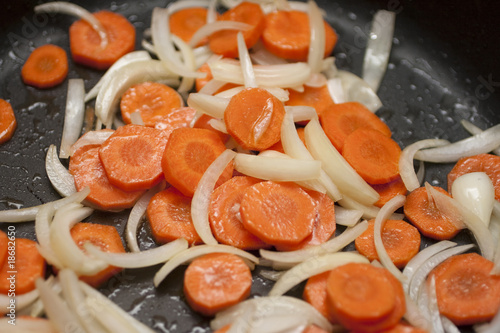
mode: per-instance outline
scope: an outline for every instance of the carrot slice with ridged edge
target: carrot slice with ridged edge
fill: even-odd
[[[428,331],[426,330],[414,327],[407,323],[403,321],[402,321],[395,326],[387,330],[384,330],[379,333],[428,333]]]
[[[374,206],[381,208],[387,202],[394,197],[398,195],[406,195],[408,191],[405,185],[400,176],[399,175],[396,179],[388,183],[375,185],[370,185],[380,196],[378,201],[374,203]]]
[[[293,89],[289,89],[289,100],[285,102],[285,105],[290,106],[302,106],[300,105],[310,106],[315,108],[317,114],[320,115],[327,109],[332,105],[335,105],[330,94],[327,86],[315,87],[305,85],[303,91],[298,91]]]
[[[121,115],[126,124],[131,124],[131,114],[135,112],[139,112],[143,121],[145,126],[154,127],[155,123],[164,116],[168,115],[173,110],[183,106],[183,100],[179,93],[174,89],[161,83],[147,81],[131,86],[122,96],[120,104]]]
[[[468,253],[454,256],[446,260],[434,269],[428,277],[428,282],[433,277],[435,278],[436,288],[436,296],[440,313],[448,318],[457,325],[469,325],[491,320],[500,309],[500,276],[490,274],[494,263],[475,253]]]
[[[327,297],[327,282],[330,272],[331,271],[327,271],[320,274],[315,275],[309,278],[304,286],[303,297],[304,300],[309,303],[315,308],[326,318],[333,324],[337,324],[338,323],[335,317],[331,315],[331,314],[328,308]]]
[[[14,134],[15,130],[17,126],[17,121],[14,112],[10,103],[3,99],[0,99],[0,144],[1,144],[9,140]]]
[[[189,127],[196,114],[196,110],[190,107],[182,107],[171,110],[167,115],[165,115],[155,121],[154,128],[161,130],[166,137],[169,138],[171,133],[177,128]]]
[[[198,258],[191,262],[185,272],[184,279],[184,294],[189,305],[196,311],[206,316],[211,316],[220,311],[245,299],[249,296],[252,283],[252,276],[249,268],[241,258],[233,254],[223,253],[211,253]]]
[[[71,25],[69,30],[70,46],[71,52],[73,59],[76,63],[100,70],[107,69],[117,60],[124,55],[134,50],[136,32],[134,27],[123,15],[109,11],[103,10],[93,14],[98,21],[100,21],[108,35],[108,45],[104,48],[101,47],[101,40],[97,32],[85,20],[78,20]]]
[[[174,187],[170,187],[154,195],[148,205],[146,212],[153,236],[156,242],[161,243],[166,243],[175,240],[179,238],[183,238],[187,240],[189,244],[198,244],[202,243],[201,239],[195,230],[191,215],[191,198],[184,195]]]
[[[68,71],[68,61],[66,52],[61,47],[51,44],[46,44],[35,49],[30,55],[23,66],[21,71],[21,75],[24,83],[41,89],[51,88],[58,85],[63,82],[67,75]]]

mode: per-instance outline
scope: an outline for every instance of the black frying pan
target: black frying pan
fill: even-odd
[[[495,1],[442,2],[384,0],[362,1],[338,1],[318,0],[318,4],[327,11],[329,22],[341,36],[334,51],[338,67],[360,75],[364,49],[373,14],[379,9],[389,9],[397,12],[395,35],[389,68],[378,93],[384,105],[377,113],[394,130],[394,137],[402,147],[420,139],[435,137],[456,141],[468,135],[458,122],[465,118],[484,129],[500,122],[500,39],[496,24],[499,7]],[[24,85],[20,78],[20,69],[32,49],[45,43],[54,43],[69,51],[68,29],[74,18],[62,15],[35,16],[32,9],[39,1],[10,1],[0,13],[0,97],[10,101],[16,113],[18,127],[12,140],[0,146],[0,209],[37,205],[59,198],[51,186],[44,171],[44,157],[50,144],[59,145],[63,121],[67,82],[50,90],[38,90]],[[183,301],[182,290],[183,269],[178,269],[156,289],[152,284],[152,277],[159,267],[125,271],[108,282],[101,291],[144,323],[160,332],[209,332],[209,320],[194,313]],[[92,11],[103,9],[116,11],[126,16],[137,28],[137,49],[145,28],[149,27],[152,7],[166,5],[168,1],[91,1],[74,1]],[[69,78],[84,78],[87,91],[96,83],[102,73],[70,63]],[[93,222],[114,225],[123,234],[127,212],[111,214],[97,212],[88,219]],[[435,185],[446,187],[446,175],[452,164],[438,165],[427,164],[426,180]],[[265,295],[273,284],[255,274],[252,295]],[[33,223],[16,224],[17,237],[34,238]],[[139,235],[143,249],[155,246],[146,223]],[[468,232],[462,232],[456,237],[459,242],[471,241]],[[298,296],[302,293],[300,285],[289,293]],[[8,225],[0,225],[5,231]]]

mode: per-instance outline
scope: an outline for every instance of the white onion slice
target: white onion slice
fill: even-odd
[[[209,6],[211,1],[209,0],[185,0],[181,1],[177,1],[169,3],[167,7],[168,11],[170,15],[174,13],[183,9],[185,9],[193,7],[207,7]]]
[[[475,324],[474,329],[477,333],[496,333],[500,331],[500,311],[498,311],[494,318],[491,321],[491,322],[480,326]]]
[[[121,316],[110,308],[105,306],[103,307],[97,300],[88,298],[84,301],[87,308],[93,309],[93,315],[97,322],[105,328],[106,332],[136,333],[137,331],[121,318]]]
[[[206,83],[206,84],[197,92],[201,94],[212,95],[216,94],[217,91],[223,87],[226,83],[224,82],[212,79]]]
[[[276,281],[285,273],[285,271],[267,270],[261,270],[259,273],[260,276],[264,278],[275,282]],[[262,259],[260,262],[260,265],[262,265]]]
[[[70,156],[74,154],[74,152],[83,146],[91,144],[101,144],[108,139],[111,134],[113,134],[113,130],[93,130],[95,131],[90,131],[84,134],[76,143],[71,146],[70,155]]]
[[[80,135],[82,129],[85,109],[84,97],[85,93],[84,83],[83,79],[69,79],[68,82],[67,95],[65,113],[59,157],[62,158],[69,158],[70,147],[76,142]]]
[[[266,90],[280,100],[280,101],[285,102],[289,100],[289,92],[285,89],[280,88],[276,87],[261,87],[261,88]],[[216,94],[215,96],[218,97],[226,98],[230,98],[245,89],[245,87],[243,86],[238,86],[233,88],[225,90]]]
[[[308,1],[308,13],[310,33],[310,40],[308,52],[308,63],[311,69],[311,73],[319,73],[322,68],[322,60],[324,56],[325,50],[325,31],[323,19],[322,14],[317,5],[315,1]]]
[[[308,81],[306,82],[305,83],[306,86],[315,88],[319,88],[325,86],[327,83],[327,78],[321,73],[312,73]]]
[[[213,96],[201,93],[190,93],[187,101],[187,105],[193,108],[198,111],[208,115],[217,119],[224,119],[224,112],[226,108],[229,103],[229,99],[227,98],[217,96]]]
[[[423,161],[419,161],[419,168],[416,174],[419,184],[421,184],[424,182],[425,176],[425,164]]]
[[[32,319],[30,318],[16,317],[15,321],[15,325],[8,322],[12,320],[8,317],[0,318],[0,331],[4,333],[17,333],[21,332],[26,333],[57,333],[56,329],[53,325],[50,320],[46,319],[38,318]]]
[[[441,321],[440,313],[438,307],[436,292],[436,288],[435,279],[433,275],[429,283],[427,284],[428,292],[428,306],[431,319],[431,325],[432,323],[431,331],[437,333],[444,333],[443,325]]]
[[[342,84],[342,82],[340,78],[332,78],[327,80],[327,87],[331,97],[334,103],[338,104],[346,102],[346,98]]]
[[[31,291],[23,294],[17,295],[16,293],[15,298],[15,311],[18,312],[26,308],[38,299],[39,293],[37,289]],[[0,294],[0,314],[9,313],[10,310],[9,307],[11,304],[12,297],[10,297],[6,294]]]
[[[254,63],[260,65],[271,65],[284,64],[288,62],[284,59],[279,57],[269,52],[264,46],[260,40],[256,45],[253,46],[250,55],[251,58]]]
[[[339,206],[335,206],[335,216],[336,224],[343,225],[343,226],[352,227],[358,223],[362,217],[363,213],[362,211],[353,209],[349,209]]]
[[[171,36],[173,44],[179,49],[183,63],[189,71],[194,72],[196,71],[196,61],[194,53],[192,48],[183,40],[175,35]],[[183,98],[187,96],[188,92],[192,90],[195,82],[195,78],[186,76],[183,76],[181,80],[180,86],[178,88],[178,92],[183,95]]]
[[[464,119],[465,120],[461,120],[461,123],[464,128],[471,134],[474,135],[479,134],[484,131],[483,130]],[[497,155],[500,155],[500,147],[495,149],[492,152]]]
[[[255,76],[253,69],[253,67],[244,38],[241,31],[237,33],[237,41],[239,58],[244,80],[244,84],[245,88],[253,88],[257,87]]]
[[[210,203],[210,198],[216,183],[222,173],[226,167],[235,157],[236,153],[231,150],[227,149],[216,158],[207,169],[202,176],[193,195],[191,206],[191,216],[196,231],[205,244],[213,245],[217,244],[217,241],[213,235],[211,229],[208,216],[208,211]]]
[[[413,326],[421,329],[425,331],[429,331],[430,324],[430,320],[427,311],[422,311],[416,303],[405,293],[406,314],[405,312],[404,317],[409,324]]]
[[[228,134],[228,132],[225,124],[223,120],[217,119],[210,119],[208,122],[209,125],[214,129],[223,133]]]
[[[437,163],[445,163],[456,162],[461,158],[490,152],[500,146],[500,124],[498,124],[480,133],[467,138],[442,147],[423,150],[420,151],[415,154],[416,159]]]
[[[320,178],[321,163],[318,161],[312,160],[287,159],[239,153],[234,157],[234,167],[237,171],[249,176],[267,180],[280,181],[302,181],[316,179]]]
[[[338,252],[336,253],[331,253],[309,258],[286,271],[274,285],[267,295],[272,296],[281,296],[296,285],[312,276],[325,272],[345,264],[353,262],[362,263],[369,263],[369,260],[365,257],[359,254],[350,252]]]
[[[127,268],[139,268],[151,266],[166,262],[175,255],[188,248],[188,242],[183,238],[179,238],[175,240],[155,248],[139,252],[119,253],[104,252],[99,248],[91,243],[86,243],[84,246],[88,253],[112,266]]]
[[[306,144],[312,156],[316,159],[322,162],[322,168],[336,185],[343,195],[349,196],[363,204],[371,205],[379,199],[379,194],[368,184],[363,180],[334,147],[324,132],[320,124],[318,119],[311,119],[305,128],[305,138]]]
[[[380,99],[367,82],[362,79],[354,74],[343,70],[338,70],[337,77],[341,79],[343,90],[347,101],[356,101],[362,104],[366,107],[373,112],[375,112],[383,105]]]
[[[421,140],[409,145],[402,150],[399,161],[399,169],[401,178],[405,185],[408,191],[412,191],[417,188],[421,186],[413,166],[413,161],[415,153],[421,149],[437,147],[449,144],[449,141],[445,140],[433,139],[424,139],[426,140]]]
[[[456,325],[450,320],[446,317],[442,315],[440,317],[445,333],[460,333],[460,331]],[[480,332],[476,330],[476,332],[477,332],[479,333]]]
[[[60,13],[74,16],[79,18],[87,22],[97,33],[101,41],[100,46],[103,49],[107,47],[108,43],[108,36],[106,31],[101,22],[94,17],[89,11],[82,7],[72,3],[61,1],[54,1],[39,5],[34,8],[35,13]]]
[[[237,255],[254,263],[258,263],[260,259],[249,253],[229,245],[217,244],[215,245],[200,245],[191,247],[177,254],[163,265],[159,271],[155,274],[153,282],[156,287],[177,267],[196,258],[209,253],[228,253]]]
[[[378,90],[381,81],[386,71],[390,53],[394,31],[396,13],[384,10],[378,10],[374,16],[368,41],[364,57],[362,78],[370,85],[375,92]]]
[[[196,46],[200,42],[205,38],[211,35],[216,32],[224,30],[235,30],[244,31],[249,29],[252,26],[244,22],[230,21],[217,21],[210,23],[206,24],[196,31],[190,39],[189,44],[192,47]]]
[[[299,106],[285,106],[285,110],[287,114],[291,114],[294,122],[308,121],[312,119],[317,117],[317,113],[314,107],[301,105]]]
[[[36,216],[35,221],[35,231],[36,237],[38,242],[37,247],[40,253],[45,259],[48,263],[58,268],[62,268],[63,265],[55,253],[52,248],[50,237],[50,224],[52,221],[55,210],[53,203],[49,203],[41,206]]]
[[[48,150],[45,161],[45,168],[49,179],[52,185],[61,196],[66,197],[72,194],[76,193],[76,189],[75,185],[74,178],[69,172],[63,165],[60,161],[57,155],[57,149],[55,145],[51,145]]]
[[[322,255],[335,253],[341,250],[356,239],[360,235],[368,228],[368,222],[363,221],[351,228],[347,228],[343,233],[329,240],[322,244],[312,246],[302,249],[294,251],[283,252],[271,251],[262,249],[258,252],[262,258],[269,260],[274,264],[278,264],[282,268],[286,268],[291,267],[310,258]]]

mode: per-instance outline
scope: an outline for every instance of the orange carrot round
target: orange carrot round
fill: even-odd
[[[307,13],[300,11],[291,10],[287,11],[275,11],[266,15],[265,22],[265,28],[262,34],[262,40],[266,48],[272,53],[282,58],[297,61],[306,61],[308,55],[310,40],[310,36],[309,17]],[[328,23],[324,22],[325,30],[325,50],[324,57],[328,56],[332,52],[337,40],[337,36],[335,32]]]
[[[101,41],[99,35],[88,23],[83,20],[79,20],[73,23],[69,30],[70,46],[72,57],[75,62],[95,69],[102,70],[109,68],[114,62],[124,55],[134,50],[135,44],[135,36],[136,34],[134,26],[123,16],[117,13],[103,10],[93,14],[99,22],[100,21],[108,35],[108,45],[103,49],[101,46]]]
[[[153,236],[156,242],[161,243],[166,243],[181,238],[185,238],[189,244],[198,244],[202,243],[201,239],[198,235],[194,227],[191,216],[191,197],[186,196],[181,193],[174,187],[170,187],[154,195],[148,205],[146,212]]]
[[[14,134],[17,124],[16,118],[14,112],[10,103],[3,99],[0,99],[0,144],[1,144],[9,140]]]
[[[404,207],[404,212],[409,221],[425,236],[437,240],[444,240],[453,238],[460,230],[452,220],[438,209],[433,202],[429,202],[427,191],[425,187],[420,187],[411,192],[407,197]],[[438,187],[433,187],[437,190],[447,195],[446,191]]]
[[[171,33],[177,36],[187,43],[190,41],[194,33],[200,28],[207,23],[206,21],[208,9],[201,7],[191,7],[182,9],[170,15],[169,20],[169,25]]]
[[[475,253],[457,255],[447,259],[432,271],[427,279],[435,278],[436,288],[436,296],[440,313],[448,318],[457,325],[469,325],[486,321],[491,320],[500,309],[500,276],[490,274],[494,263]]]
[[[314,107],[318,115],[321,115],[327,109],[332,105],[335,105],[330,94],[327,86],[316,87],[304,86],[304,91],[300,92],[296,90],[289,89],[289,100],[285,102],[285,105],[290,106],[302,106],[302,105]]]
[[[268,148],[280,140],[281,130],[281,124],[284,117],[285,111],[283,103],[265,89],[259,88],[247,88],[232,97],[224,113],[224,119],[228,133],[245,149],[262,151]]]
[[[243,260],[236,255],[224,253],[211,253],[195,259],[188,267],[184,276],[184,292],[187,301],[192,309],[206,316],[211,316],[221,310],[237,303],[243,300],[249,296],[252,283],[252,278],[250,270]]]
[[[387,330],[384,330],[379,333],[428,333],[428,331],[423,329],[421,329],[414,327],[407,323],[403,321],[402,321],[395,326]]]
[[[366,128],[359,128],[350,134],[345,140],[342,151],[342,155],[364,180],[370,184],[384,184],[396,179],[399,175],[399,161],[401,150],[399,146],[395,141],[381,133],[380,131]]]
[[[143,121],[145,126],[153,127],[158,120],[164,116],[169,114],[171,110],[182,107],[183,103],[182,98],[177,91],[170,87],[161,83],[148,81],[134,85],[127,90],[123,95],[121,99],[120,106],[121,114],[123,119],[126,124],[130,124],[131,120],[130,115],[135,112],[139,112]]]
[[[387,202],[394,197],[398,195],[406,195],[407,191],[406,186],[399,175],[396,179],[388,183],[375,185],[370,185],[380,196],[378,201],[374,203],[374,206],[381,208]]]
[[[227,142],[229,138],[229,135],[218,130],[217,131],[214,127],[213,128],[209,122],[210,120],[214,119],[214,118],[206,114],[202,114],[196,121],[193,126],[195,128],[202,128],[207,129],[213,131],[218,134],[221,139],[223,142]]]
[[[23,66],[21,71],[21,75],[24,83],[41,89],[51,88],[63,82],[67,75],[68,71],[68,61],[66,53],[61,47],[50,44],[46,44],[35,49],[30,55]]]
[[[327,297],[327,282],[330,272],[331,271],[327,271],[320,274],[315,275],[309,278],[304,286],[303,297],[304,300],[309,303],[315,308],[326,318],[332,323],[334,324],[338,323],[334,316],[332,316],[328,308]]]
[[[407,222],[400,220],[387,220],[384,225],[381,235],[384,246],[390,258],[396,267],[402,268],[419,252],[421,239],[420,234],[416,228]],[[371,261],[379,259],[375,246],[374,239],[374,220],[370,220],[367,228],[355,241],[355,247],[358,252],[366,257]]]

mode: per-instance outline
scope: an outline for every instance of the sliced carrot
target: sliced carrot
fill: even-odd
[[[100,145],[87,145],[80,148],[71,156],[69,164],[69,172],[74,176],[76,189],[79,191],[88,186],[90,189],[90,194],[86,197],[86,201],[97,208],[104,210],[120,210],[132,207],[145,191],[124,191],[112,185],[107,177],[99,157],[99,151]]]
[[[206,114],[202,114],[196,121],[193,126],[195,128],[202,128],[206,129],[211,130],[217,133],[223,142],[227,142],[229,140],[230,136],[226,133],[224,133],[216,129],[210,125],[209,121],[213,119],[215,119],[214,118]]]
[[[167,139],[163,132],[154,128],[137,125],[125,125],[117,129],[101,146],[99,150],[99,155],[105,171],[111,184],[125,191],[133,191],[149,189],[161,181],[163,178],[161,162]]]
[[[407,191],[406,186],[399,175],[396,179],[388,183],[375,185],[370,185],[380,196],[378,201],[374,205],[380,208],[392,198],[398,195],[406,195]]]
[[[213,131],[205,129],[193,128],[178,128],[173,131],[170,136],[165,149],[162,161],[162,167],[165,179],[182,193],[187,196],[192,197],[200,179],[205,171],[210,165],[226,148],[219,136]],[[233,169],[233,164],[230,163],[225,170],[217,182],[216,187],[232,177]]]
[[[35,49],[30,55],[23,66],[21,71],[21,75],[24,83],[41,89],[51,88],[63,82],[67,75],[68,71],[68,61],[66,52],[61,47],[50,44],[46,44]]]
[[[190,107],[181,107],[172,110],[167,114],[158,119],[154,124],[154,128],[161,130],[168,140],[174,129],[178,128],[189,127],[196,114],[196,110]]]
[[[377,116],[363,105],[357,102],[345,102],[347,103],[333,104],[326,108],[320,115],[320,121],[323,129],[330,140],[337,150],[341,153],[346,138],[354,131],[359,128],[371,128],[379,131],[388,137],[391,137],[391,129]]]
[[[181,193],[174,187],[170,187],[154,195],[148,205],[146,213],[154,239],[159,243],[166,243],[181,238],[185,238],[189,244],[198,244],[203,243],[195,230],[191,216],[191,197],[186,196]]]
[[[171,33],[177,36],[187,43],[190,41],[193,35],[196,31],[207,23],[207,17],[208,9],[201,7],[190,7],[188,8],[184,8],[170,15],[169,20],[169,25]],[[208,41],[206,40],[201,42],[200,41],[200,45],[204,44]]]
[[[458,161],[448,175],[448,190],[451,194],[451,187],[455,179],[464,174],[474,172],[484,172],[489,176],[495,189],[495,199],[500,202],[500,156],[489,154],[481,154],[463,158]]]
[[[490,274],[494,264],[490,261],[475,253],[468,253],[454,256],[446,260],[433,270],[427,279],[435,278],[436,288],[436,296],[440,313],[448,318],[457,325],[468,325],[491,320],[500,309],[500,276]]]
[[[185,272],[184,279],[184,292],[187,301],[192,309],[206,316],[211,316],[221,310],[237,303],[243,300],[249,296],[252,283],[252,276],[249,268],[241,258],[233,254],[221,253],[211,253],[198,258],[192,261]]]
[[[326,333],[329,332],[315,325],[309,325],[301,332],[304,333]]]
[[[263,181],[249,187],[244,193],[241,203],[240,210],[243,226],[249,231],[265,242],[272,245],[279,246],[293,246],[298,244],[311,235],[316,217],[316,203],[302,188],[294,183],[282,183],[270,181]]]
[[[4,263],[7,259],[8,244],[9,240],[6,233],[0,230],[0,267],[2,267]]]
[[[387,330],[380,331],[380,333],[428,333],[428,331],[423,329],[421,329],[414,327],[407,323],[403,321],[402,321],[395,326]]]
[[[216,239],[221,243],[234,246],[244,250],[254,250],[267,247],[265,243],[257,237],[245,229],[241,220],[240,210],[239,210],[244,191],[249,187],[261,181],[262,180],[247,176],[236,176],[225,182],[214,191],[211,197],[209,212],[209,219],[212,231]]]
[[[272,53],[282,58],[297,61],[306,61],[308,55],[310,40],[310,34],[309,17],[307,13],[302,11],[292,10],[287,11],[281,10],[272,12],[266,15],[265,20],[265,28],[262,34],[262,40],[266,48]],[[335,32],[329,24],[324,21],[325,31],[325,50],[324,57],[328,56],[332,52],[337,40],[337,36]]]
[[[265,23],[265,16],[259,4],[244,1],[219,16],[218,20],[225,21],[233,21],[242,22],[251,25],[249,29],[242,31],[246,46],[250,48],[256,44],[260,37],[264,29]],[[227,57],[234,58],[238,57],[237,35],[238,31],[236,30],[223,30],[212,34],[209,38],[209,48],[215,53]]]
[[[123,16],[117,13],[103,10],[93,14],[103,26],[108,36],[108,43],[104,50],[101,46],[101,40],[97,32],[85,20],[79,20],[73,23],[69,29],[70,47],[73,59],[76,63],[100,70],[108,69],[117,59],[134,50],[136,33],[133,25]]]
[[[307,189],[306,191],[316,203],[316,216],[314,221],[313,230],[310,236],[306,237],[302,242],[295,246],[282,246],[276,245],[276,249],[280,251],[292,251],[302,249],[309,246],[322,244],[331,238],[334,234],[336,229],[335,210],[335,202],[325,194]]]
[[[17,126],[16,118],[14,112],[10,103],[3,99],[0,99],[0,144],[8,141],[12,137]]]
[[[122,95],[120,106],[121,114],[125,124],[130,124],[131,120],[130,115],[135,112],[139,112],[143,121],[145,126],[154,127],[157,121],[164,116],[169,114],[171,110],[184,106],[182,98],[178,92],[172,88],[162,83],[146,81],[132,86]]]
[[[231,327],[231,324],[229,324],[213,332],[216,333],[224,333],[228,332]]]
[[[124,253],[125,251],[120,235],[115,227],[106,225],[91,223],[87,223],[81,222],[72,227],[70,233],[75,243],[83,250],[85,242],[89,242],[98,247],[104,252],[117,253]],[[100,286],[122,270],[120,267],[108,266],[107,268],[93,275],[81,275],[79,279],[96,288]]]
[[[327,282],[330,272],[331,271],[327,271],[320,274],[315,275],[309,278],[304,286],[303,297],[304,300],[309,303],[315,308],[326,318],[332,323],[334,324],[338,323],[335,317],[331,315],[331,314],[328,308],[327,299]]]
[[[35,282],[37,278],[44,277],[46,265],[45,260],[38,251],[36,247],[36,242],[29,239],[21,238],[16,238],[14,247],[15,249],[15,254],[8,253],[7,260],[6,259],[0,269],[0,294],[8,294],[13,292],[16,295],[21,295],[26,293],[35,289]],[[8,243],[9,248],[12,245]],[[14,276],[14,280],[10,279]],[[15,284],[14,288],[11,287]]]
[[[318,115],[322,115],[324,111],[328,109],[331,105],[335,105],[330,94],[327,86],[315,87],[308,86],[304,86],[304,90],[300,92],[296,90],[289,89],[289,100],[285,102],[285,105],[290,106],[309,106],[314,107]]]
[[[245,149],[261,151],[267,149],[280,140],[281,124],[284,117],[285,111],[283,103],[265,89],[259,88],[247,88],[232,97],[224,113],[224,119],[228,133],[235,139],[235,141]]]
[[[425,187],[420,187],[411,192],[407,197],[404,207],[404,213],[408,219],[424,236],[438,240],[444,240],[453,238],[460,230],[450,217],[439,210],[433,202],[429,202],[427,191]],[[437,190],[447,195],[447,192],[441,188],[437,187],[433,187]]]
[[[397,143],[377,130],[365,128],[359,128],[350,134],[345,140],[342,151],[342,155],[364,180],[370,184],[383,184],[395,180],[399,175],[399,161],[401,149]]]
[[[396,267],[403,268],[408,262],[412,258],[419,252],[421,239],[419,231],[413,225],[401,220],[387,220],[384,225],[381,235],[384,246],[390,258]],[[366,257],[371,261],[379,259],[375,246],[374,239],[374,225],[375,220],[369,220],[368,229],[355,239],[355,247],[358,252]]]

